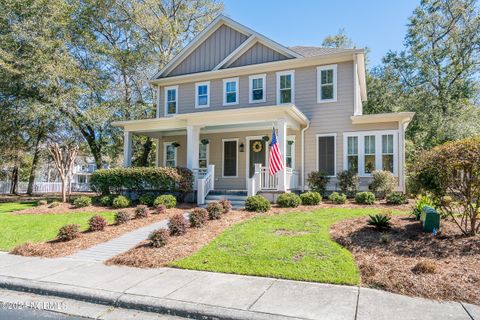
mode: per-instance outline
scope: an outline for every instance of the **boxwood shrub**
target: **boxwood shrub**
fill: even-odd
[[[270,202],[265,197],[258,195],[254,195],[256,196],[248,196],[245,202],[245,208],[247,211],[260,212],[266,212],[270,210],[271,206]]]
[[[156,207],[160,205],[164,205],[167,209],[173,208],[175,207],[177,203],[176,198],[172,195],[162,195],[158,197],[157,197],[154,202],[154,206]]]
[[[80,208],[87,207],[92,205],[92,200],[90,197],[86,196],[80,196],[73,201],[73,206],[74,204],[75,208]]]
[[[174,192],[187,193],[193,191],[193,175],[192,171],[186,168],[152,167],[140,167],[136,168],[123,168],[101,169],[94,172],[91,177],[90,184],[92,190],[105,195],[112,194],[117,194],[124,189],[132,191],[142,191],[151,189],[156,190]]]
[[[145,205],[151,207],[154,205],[154,200],[155,202],[156,197],[154,194],[148,193],[146,194],[144,194],[140,195],[138,199],[140,204],[143,205]]]
[[[321,195],[319,194],[321,193],[309,191],[311,192],[306,192],[301,194],[300,197],[301,201],[303,205],[316,205],[320,204],[321,200]]]
[[[404,204],[407,202],[407,198],[406,198],[405,194],[404,194],[400,192],[395,192],[388,194],[386,198],[386,202],[389,204],[396,204],[394,205]]]
[[[355,202],[358,204],[364,204],[371,205],[374,203],[375,199],[375,195],[371,192],[360,192],[355,195]]]
[[[282,207],[283,208],[291,208],[298,207],[302,202],[300,197],[293,193],[283,193],[278,197],[276,202],[278,206]]]
[[[347,198],[347,197],[344,193],[340,194],[338,192],[334,192],[330,194],[328,198],[329,200],[336,204],[343,204],[346,202]]]
[[[126,197],[121,195],[116,197],[115,197],[113,201],[112,202],[113,207],[116,208],[125,208],[129,206],[130,206],[130,200]]]
[[[112,206],[114,197],[111,195],[107,195],[100,197],[99,201],[101,205],[102,206],[109,207],[107,206]]]

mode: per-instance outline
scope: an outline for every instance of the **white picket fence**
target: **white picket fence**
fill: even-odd
[[[61,193],[61,182],[36,182],[33,189],[33,193],[39,194],[50,193]],[[72,183],[72,192],[90,192],[91,190],[89,184],[83,183]],[[11,186],[11,181],[0,181],[0,194],[9,194]],[[18,193],[22,194],[27,192],[28,182],[18,182]]]

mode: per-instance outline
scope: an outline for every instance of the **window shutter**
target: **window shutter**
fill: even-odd
[[[318,171],[322,171],[331,176],[335,175],[335,136],[326,136],[324,137],[318,137]]]

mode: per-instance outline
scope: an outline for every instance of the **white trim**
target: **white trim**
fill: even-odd
[[[235,105],[239,104],[239,96],[240,98],[239,91],[239,77],[234,77],[236,78],[231,78],[223,79],[223,106],[228,106]],[[227,94],[226,89],[226,83],[228,82],[235,82],[235,84],[236,92],[235,90],[236,96],[236,100],[235,102],[227,103],[227,99],[226,94]]]
[[[212,71],[218,70],[223,67],[227,67],[232,63],[233,63],[237,56],[240,56],[253,46],[256,42],[254,40],[257,38],[253,35],[252,35],[248,38],[242,43],[223,60],[212,69]]]
[[[222,139],[222,178],[239,178],[238,166],[239,164],[239,138],[230,138],[228,139]],[[224,173],[225,164],[224,149],[224,143],[230,141],[236,141],[236,160],[237,158],[236,165],[236,176],[225,176]]]
[[[170,142],[164,142],[163,162],[163,166],[166,167],[167,156],[167,146],[171,145],[174,142],[172,141]],[[174,167],[176,167],[178,163],[177,162],[177,148],[174,147],[175,153],[174,151],[175,159],[174,157],[175,165]]]
[[[296,136],[294,135],[288,135],[287,137],[287,141],[286,148],[288,148],[288,141],[294,141],[294,143],[290,146],[294,146],[292,148],[292,156],[291,154],[292,160],[292,165],[291,169],[294,170],[296,169]],[[285,160],[287,156],[287,154],[286,153],[285,156]]]
[[[317,69],[317,103],[327,103],[336,102],[337,100],[337,83],[338,85],[337,76],[337,64],[331,64],[333,65],[318,66]],[[322,88],[321,79],[321,71],[325,71],[323,70],[333,70],[333,98],[331,99],[322,99],[321,96],[321,86]]]
[[[348,137],[354,136],[358,137],[358,173],[359,177],[371,177],[371,174],[365,174],[364,169],[365,164],[364,161],[365,157],[364,142],[364,136],[375,136],[375,170],[379,170],[383,169],[382,158],[382,135],[393,135],[394,156],[393,171],[394,169],[393,176],[398,176],[399,172],[399,168],[400,162],[399,160],[402,155],[399,154],[398,142],[399,140],[399,130],[377,130],[375,131],[368,131],[346,132],[343,133],[344,144],[343,153],[343,162],[344,170],[346,170],[348,164],[347,155],[347,141]]]
[[[245,173],[247,186],[248,188],[249,176],[249,166],[250,158],[249,160],[250,154],[250,141],[253,140],[262,140],[263,136],[246,136],[245,139],[245,144],[246,152],[245,150],[246,156],[246,160],[245,165],[246,163],[245,169],[246,175]],[[268,142],[265,142],[265,158],[266,166],[268,166],[269,153],[268,150]]]
[[[328,175],[328,177],[336,177],[337,173],[337,133],[325,133],[323,134],[316,134],[316,142],[315,140],[316,152],[315,158],[316,160],[316,171],[320,170],[319,169],[318,148],[318,138],[321,137],[334,137],[334,174],[332,175]]]
[[[160,85],[157,85],[156,88],[155,93],[156,91],[156,118],[160,118],[161,117],[160,112],[161,104],[160,89]]]
[[[248,77],[249,85],[249,104],[258,103],[262,103],[266,102],[266,73],[262,73],[264,74],[251,75]],[[259,100],[253,100],[253,80],[256,79],[260,79],[260,78],[264,80],[262,80],[263,86],[263,99]]]
[[[278,105],[285,104],[294,104],[295,102],[295,70],[287,70],[289,71],[284,71],[276,72],[276,97],[277,103]],[[284,76],[282,75],[291,75],[291,101],[289,102],[281,103],[280,100],[280,76]]]
[[[195,85],[195,107],[196,109],[201,108],[208,108],[210,105],[210,81],[205,81],[203,82],[196,82]],[[198,102],[198,88],[199,86],[203,86],[206,85],[207,87],[207,104],[205,105],[199,105]]]
[[[165,117],[172,116],[176,114],[178,114],[178,110],[179,104],[178,106],[179,91],[179,87],[177,84],[176,86],[172,86],[164,87],[164,115]],[[168,94],[167,94],[169,90],[175,90],[175,94],[176,112],[174,113],[168,113],[168,103],[167,98],[168,100]]]

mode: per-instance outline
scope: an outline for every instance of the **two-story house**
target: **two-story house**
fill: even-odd
[[[124,129],[124,166],[131,166],[132,135],[145,135],[157,139],[157,166],[185,166],[195,171],[198,202],[202,204],[209,192],[224,193],[237,189],[251,195],[261,192],[305,190],[307,173],[320,169],[331,176],[330,189],[336,188],[336,174],[342,170],[356,170],[361,178],[361,186],[366,189],[372,170],[388,170],[398,177],[398,190],[404,190],[404,133],[414,114],[408,112],[368,115],[363,115],[362,104],[367,99],[364,50],[311,47],[285,47],[221,14],[160,71],[149,82],[156,89],[157,113],[156,119],[125,121],[114,123]],[[286,168],[272,177],[268,172],[268,146],[273,126],[276,130],[279,146]]]

